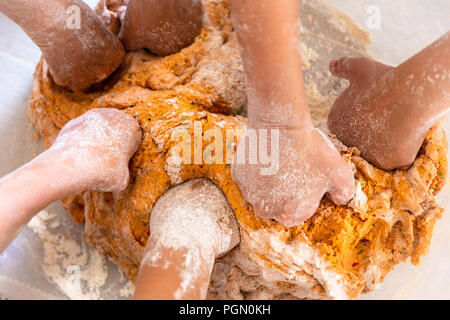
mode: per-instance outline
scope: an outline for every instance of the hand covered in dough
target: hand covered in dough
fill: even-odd
[[[309,129],[305,130],[280,130],[279,155],[279,171],[272,175],[261,175],[261,165],[235,164],[232,168],[232,177],[239,186],[245,199],[253,206],[257,216],[267,219],[275,219],[288,228],[302,223],[315,213],[323,196],[327,193],[336,204],[343,205],[350,201],[354,194],[355,184],[351,168],[339,154],[329,140],[318,129]]]
[[[330,70],[334,75],[351,81],[348,89],[339,96],[332,107],[328,122],[329,127],[345,145],[357,147],[364,158],[383,169],[390,170],[407,166],[414,161],[428,131],[449,109],[450,101],[450,31],[448,33],[414,56],[396,67],[391,67],[366,58],[343,58],[330,62]]]
[[[123,60],[125,53],[122,45],[115,35],[106,27],[92,9],[83,0],[18,0],[12,1],[0,0],[0,11],[6,15],[20,26],[41,50],[53,79],[58,85],[69,88],[75,91],[84,91],[96,83],[103,81],[117,69]]]
[[[56,151],[60,153],[64,162],[68,165],[68,174],[78,177],[81,189],[93,189],[104,192],[120,191],[126,188],[129,181],[129,161],[136,151],[141,141],[142,134],[138,122],[131,116],[116,109],[93,109],[78,118],[71,121],[62,129],[53,145],[49,151]]]
[[[152,53],[160,56],[164,56],[176,53],[185,47],[193,43],[195,39],[200,33],[202,27],[203,17],[203,5],[201,0],[125,0],[123,6],[119,9],[118,14],[122,21],[123,25],[119,36],[126,49],[130,50],[147,49]]]
[[[240,243],[239,228],[236,219],[227,199],[220,189],[210,181],[206,179],[194,179],[171,189],[161,196],[153,208],[150,217],[150,236],[144,254],[136,284],[135,299],[149,299],[153,300],[166,299],[205,299],[210,281],[215,259],[227,253]]]
[[[0,235],[0,253],[5,249],[18,233],[35,214],[53,202],[85,190],[92,189],[106,192],[123,190],[127,186],[129,179],[128,162],[136,151],[141,141],[141,131],[138,123],[134,118],[116,109],[97,109],[86,112],[83,116],[71,121],[62,129],[53,146],[25,165],[6,176],[0,179]]]
[[[351,58],[345,57],[330,62],[330,72],[334,75],[349,80],[349,87],[337,98],[332,107],[328,120],[328,125],[331,131],[345,144],[349,146],[356,146],[367,160],[384,169],[392,169],[399,166],[407,165],[413,161],[416,152],[424,139],[407,139],[405,130],[396,119],[392,117],[388,109],[379,104],[369,107],[367,104],[372,91],[371,85],[395,68],[366,58]],[[414,151],[408,152],[411,147]]]
[[[313,128],[304,92],[304,88],[301,56],[298,49],[300,45],[299,2],[295,0],[283,1],[262,0],[252,1],[230,0],[230,7],[239,41],[246,79],[248,103],[248,126],[254,129],[279,128],[279,171],[271,175],[262,175],[263,161],[258,165],[235,164],[232,169],[233,178],[239,186],[245,199],[253,205],[256,215],[263,218],[274,219],[289,227],[301,223],[314,214],[324,194],[328,193],[332,199],[339,204],[344,204],[350,200],[354,193],[355,185],[351,169],[339,155],[328,140]],[[243,142],[238,146],[238,155]],[[266,150],[258,150],[260,154]]]

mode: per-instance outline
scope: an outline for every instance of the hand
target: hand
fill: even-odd
[[[445,77],[445,68],[441,65],[443,61],[448,64],[448,60],[440,58],[444,52],[442,46],[449,46],[450,42],[448,35],[401,65],[395,68],[366,58],[343,58],[330,62],[330,70],[332,74],[350,81],[350,85],[336,100],[331,109],[328,121],[328,126],[345,145],[358,148],[365,159],[382,169],[389,170],[408,166],[414,161],[428,131],[447,109],[450,96],[447,88],[450,77]]]
[[[332,107],[328,120],[328,125],[330,129],[345,145],[358,147],[364,158],[381,168],[390,170],[396,167],[404,166],[412,163],[425,135],[416,138],[412,136],[408,137],[399,120],[396,124],[389,110],[390,101],[381,102],[377,97],[373,97],[373,85],[394,68],[366,58],[341,58],[330,63],[330,72],[336,76],[349,80],[349,86],[336,100]],[[408,127],[414,130],[414,123],[409,123]]]
[[[130,0],[125,2],[118,13],[123,22],[123,26],[119,36],[121,41],[128,50],[136,50],[144,48],[148,49],[152,53],[161,56],[165,56],[176,53],[185,47],[193,43],[195,39],[200,33],[202,27],[203,17],[203,5],[201,0]]]
[[[58,151],[61,155],[64,162],[68,162],[68,173],[79,179],[78,184],[80,189],[93,189],[104,192],[122,191],[129,183],[129,161],[136,151],[141,141],[142,134],[138,122],[132,117],[116,109],[93,109],[78,118],[71,121],[62,129],[53,145],[49,151]]]
[[[288,228],[302,223],[315,213],[323,196],[327,193],[336,204],[343,205],[350,201],[354,194],[355,184],[351,168],[339,154],[329,140],[320,132],[316,129],[311,128],[303,131],[298,130],[292,131],[280,130],[280,141],[279,170],[275,175],[261,176],[260,171],[261,165],[245,165],[235,164],[232,168],[232,177],[240,188],[245,199],[253,205],[256,215],[261,218],[274,219]]]
[[[109,31],[92,9],[82,0],[57,0],[52,1],[46,0],[18,0],[12,1],[0,0],[0,11],[17,23],[27,34],[41,50],[53,79],[58,85],[69,88],[75,91],[84,91],[96,83],[103,81],[115,71],[121,64],[125,54],[122,44],[113,33]],[[73,13],[69,10],[71,7],[79,9]],[[68,25],[73,21],[75,25]],[[79,13],[79,19],[75,19]]]
[[[141,138],[140,127],[134,118],[116,109],[97,109],[86,112],[83,116],[71,121],[62,129],[53,146],[28,163],[0,180],[0,246],[0,254],[14,238],[19,230],[38,212],[54,201],[85,190],[94,189],[105,192],[116,191],[121,191],[127,186],[129,179],[128,163],[140,144]]]
[[[207,179],[194,179],[170,189],[155,203],[150,216],[150,236],[144,254],[136,284],[135,299],[205,299],[215,259],[227,253],[239,244],[240,238],[238,225],[233,212],[225,196],[219,188]]]

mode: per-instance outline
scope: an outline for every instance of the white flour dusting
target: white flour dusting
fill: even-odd
[[[69,298],[75,300],[89,300],[100,299],[101,295],[101,288],[105,283],[108,275],[105,263],[105,258],[96,250],[83,243],[81,245],[73,239],[67,238],[62,235],[52,232],[52,226],[59,225],[59,218],[54,214],[47,211],[42,211],[31,220],[28,226],[39,238],[42,242],[44,247],[44,260],[42,269],[47,279],[56,285]]]
[[[180,275],[181,279],[180,287],[174,294],[174,299],[182,299],[189,290],[193,290],[197,280],[205,270],[207,261],[213,261],[216,255],[221,256],[239,243],[239,233],[233,212],[222,192],[207,179],[195,179],[171,189],[158,200],[152,211],[150,223],[152,245],[144,258],[143,263],[155,267],[169,267],[166,261],[161,261],[164,251],[168,249],[185,252],[182,271]],[[207,287],[202,289],[206,291],[202,294],[206,296]]]
[[[128,282],[123,288],[119,290],[119,294],[121,297],[125,297],[125,298],[133,296],[134,292],[135,292],[135,288],[134,284],[130,281],[128,281]]]
[[[93,181],[100,181],[93,189],[97,191],[107,192],[120,191],[127,186],[129,179],[129,170],[128,166],[129,160],[136,151],[141,141],[141,130],[136,120],[132,117],[116,109],[97,109],[90,110],[79,117],[68,122],[61,130],[51,148],[62,152],[63,161],[71,160],[76,173],[67,174],[64,181],[73,176],[69,181],[70,185],[76,182],[81,190],[89,188],[85,183]],[[80,171],[84,178],[79,180]],[[60,182],[54,182],[56,188]]]

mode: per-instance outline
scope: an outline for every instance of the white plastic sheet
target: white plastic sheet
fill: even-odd
[[[34,68],[40,56],[40,52],[15,24],[0,14],[0,175],[6,174],[27,162],[43,149],[42,144],[33,139],[33,132],[26,115],[26,104],[30,93]],[[449,21],[450,9],[447,1],[401,0],[403,1],[371,1],[371,4],[378,4],[382,10],[382,30],[371,30],[373,41],[372,51],[386,62],[399,63],[440,36],[444,32],[450,29]],[[408,262],[397,266],[388,276],[380,288],[361,298],[392,299],[450,299],[450,213],[447,209],[442,219],[437,224],[429,254],[418,268]],[[68,299],[53,283],[48,281],[42,269],[43,255],[43,245],[31,230],[25,229],[8,249],[0,257],[0,293],[11,299]],[[108,299],[121,298],[119,291],[127,281],[115,266],[107,260],[108,278],[102,289],[101,298]],[[80,243],[84,242],[83,227],[73,222],[68,216],[60,204],[53,204],[50,209],[60,216],[62,224],[57,230]],[[341,9],[364,27],[367,16],[367,3],[359,0],[334,0],[329,2]],[[448,208],[449,200],[449,190],[447,185],[439,198],[441,205]],[[450,120],[446,125],[450,129]],[[91,4],[96,1],[87,1]]]

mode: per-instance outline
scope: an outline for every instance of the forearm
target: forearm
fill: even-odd
[[[215,262],[214,248],[207,248],[208,244],[200,243],[197,245],[189,244],[184,248],[161,248],[167,245],[157,243],[161,240],[150,239],[149,244],[139,272],[134,299],[139,300],[200,300],[205,299],[210,280],[210,276]]]
[[[429,127],[441,117],[450,107],[450,31],[448,33],[414,56],[399,66],[395,70],[395,77],[400,87],[404,86],[407,91],[400,99],[406,105],[411,106],[407,111],[413,118],[417,120],[417,126],[423,125]]]
[[[0,180],[0,251],[4,250],[9,243],[23,226],[39,211],[54,201],[87,190],[94,190],[102,192],[119,192],[125,189],[129,181],[129,161],[140,145],[142,136],[139,124],[133,117],[116,109],[95,109],[87,112],[80,117],[69,122],[63,127],[51,148],[42,153],[31,162]]]
[[[76,182],[74,183],[66,169],[61,167],[59,161],[59,157],[53,156],[49,156],[50,151],[46,151],[33,161],[11,173],[0,180],[0,252],[2,252],[35,214],[55,201],[78,191]]]
[[[230,0],[230,4],[243,59],[246,78],[249,103],[249,126],[258,126],[263,125],[271,126],[303,127],[312,126],[308,109],[305,101],[300,46],[299,5],[297,0],[285,0],[281,1],[263,0],[259,1],[247,0]]]
[[[63,32],[72,37],[75,31],[72,29],[66,28],[69,16],[66,11],[70,6],[75,5],[79,7],[83,16],[86,16],[85,12],[86,4],[79,0],[32,0],[17,0],[13,1],[7,0],[0,0],[0,11],[20,26],[32,39],[38,45],[47,45],[53,42],[63,41],[61,39],[55,38],[53,32],[56,30]]]
[[[85,90],[95,83],[103,80],[111,74],[121,63],[124,55],[123,47],[115,35],[110,31],[106,27],[95,13],[87,4],[80,0],[20,0],[14,1],[0,0],[0,10],[20,26],[41,50],[50,70],[52,76],[57,84],[75,90]],[[72,6],[73,10],[68,11]]]

